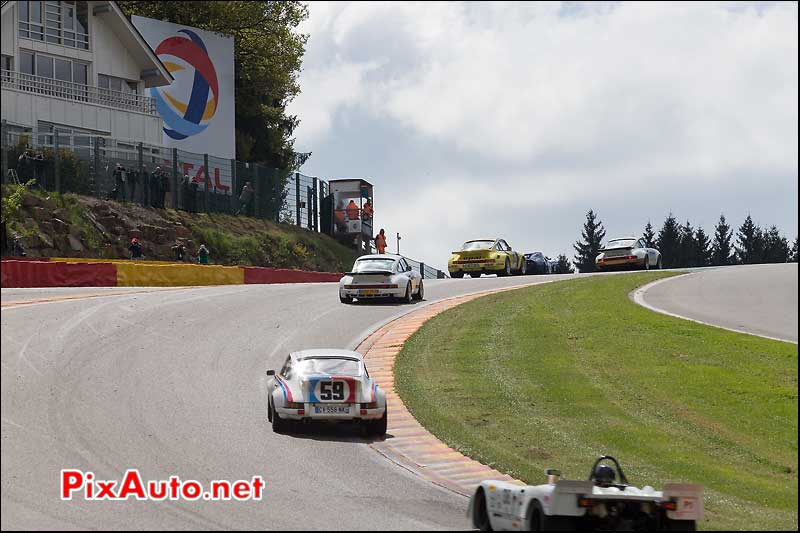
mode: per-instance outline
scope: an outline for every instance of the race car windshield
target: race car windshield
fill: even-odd
[[[636,240],[634,239],[618,239],[607,242],[606,249],[617,248],[629,248],[635,246]]]
[[[392,259],[364,259],[356,261],[353,272],[363,272],[379,270],[386,270],[391,271],[395,261]]]
[[[326,358],[309,358],[300,361],[297,368],[300,373],[305,374],[316,374],[357,377],[361,375],[361,366],[360,362],[354,359]]]
[[[462,247],[462,251],[477,250],[487,250],[491,249],[494,244],[494,241],[469,241],[464,243]]]

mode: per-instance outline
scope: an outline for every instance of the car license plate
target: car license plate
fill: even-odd
[[[375,289],[365,289],[359,291],[359,294],[363,296],[375,296],[379,294],[379,291]]]
[[[325,414],[346,415],[350,414],[350,404],[344,405],[322,405],[314,404],[314,410],[315,414]]]

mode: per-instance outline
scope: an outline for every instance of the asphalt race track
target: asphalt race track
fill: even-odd
[[[336,284],[230,286],[180,289],[3,289],[2,294],[2,529],[460,529],[467,528],[466,499],[426,482],[378,455],[356,431],[313,430],[291,435],[274,435],[266,419],[266,368],[279,368],[288,351],[305,348],[352,347],[379,324],[425,304],[380,304],[347,306],[338,302]],[[92,471],[98,479],[120,479],[127,468],[138,468],[145,480],[167,479],[171,474],[200,481],[249,479],[259,473],[268,482],[262,502],[166,502],[60,500],[59,472],[63,467]],[[747,299],[772,303],[775,315],[795,313],[793,335],[797,338],[797,268],[795,264],[784,283],[760,284],[756,290],[745,289],[746,284],[760,282],[761,276],[751,275],[749,267],[721,269],[699,278],[710,284],[740,275],[738,307]],[[576,277],[568,275],[426,281],[426,301],[500,287]],[[704,313],[730,316],[729,309],[713,310],[713,302],[730,303],[705,296]],[[40,301],[31,305],[7,305],[19,301]],[[679,286],[677,280],[658,287]]]
[[[646,304],[671,313],[721,327],[794,342],[798,342],[798,264],[750,265],[701,270],[678,278],[672,278],[656,285],[644,292],[643,297]]]
[[[420,479],[375,453],[357,431],[306,431],[298,435],[274,435],[266,419],[266,368],[279,368],[289,351],[305,348],[351,347],[378,324],[422,305],[377,304],[345,306],[338,301],[336,284],[230,286],[184,289],[123,290],[113,289],[3,289],[2,323],[2,529],[372,529],[462,529],[467,526],[465,499]],[[138,468],[145,480],[167,479],[171,475],[202,481],[248,479],[259,473],[267,481],[263,501],[231,502],[124,502],[60,501],[60,469],[73,468],[94,472],[97,479],[120,479],[127,468]],[[480,290],[571,276],[528,276],[524,277],[426,281],[426,301]],[[7,307],[9,302],[114,293],[116,295]]]

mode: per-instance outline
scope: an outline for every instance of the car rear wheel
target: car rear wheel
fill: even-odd
[[[367,428],[367,432],[370,437],[382,437],[386,435],[388,424],[388,406],[387,406],[381,419],[374,421],[370,421]]]
[[[460,272],[450,272],[450,277],[453,278],[463,278],[464,276],[464,272],[462,271],[458,271]]]
[[[647,255],[645,255],[645,256],[642,267],[643,270],[648,271],[650,270],[650,266],[649,259]]]
[[[656,268],[659,270],[661,270],[663,267],[662,258],[659,256]]]
[[[340,302],[346,304],[352,304],[353,302],[353,298],[348,296],[344,296],[340,295]]]
[[[527,261],[523,260],[522,263],[522,264],[518,273],[518,275],[523,275],[523,276],[527,274]]]
[[[275,433],[284,433],[288,424],[288,421],[281,419],[274,406],[272,406],[272,410],[271,417],[272,428]]]
[[[424,284],[422,280],[421,279],[419,285],[418,289],[417,294],[415,297],[416,300],[420,300],[420,301],[424,299]]]
[[[512,272],[511,269],[510,262],[507,258],[505,261],[505,266],[503,270],[499,275],[504,277],[511,276]]]
[[[571,518],[559,516],[547,516],[544,512],[539,500],[533,500],[529,506],[527,514],[528,530],[531,531],[572,531],[576,530],[576,524],[574,524]]]
[[[481,488],[477,491],[473,508],[473,512],[472,521],[475,528],[481,531],[492,531],[491,525],[487,509],[486,501],[486,497],[483,489]]]
[[[405,303],[412,303],[413,299],[412,292],[412,287],[410,281],[407,285],[406,290],[404,297],[401,298],[401,301]]]

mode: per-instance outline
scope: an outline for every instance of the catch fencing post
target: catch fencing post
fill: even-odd
[[[420,263],[420,270],[421,278],[424,279],[425,277],[425,265],[424,263]]]
[[[236,168],[236,160],[231,158],[231,196],[230,200],[231,208],[231,213],[235,213],[239,207],[236,204],[237,194],[238,188]],[[254,198],[250,201],[254,203]],[[250,209],[252,210],[252,206]]]
[[[61,180],[60,165],[59,142],[59,133],[57,128],[54,128],[54,169],[55,187],[55,191],[59,193],[61,192]]]
[[[96,137],[92,137],[93,143],[93,174],[94,190],[93,192],[95,197],[100,198],[100,161],[100,142],[99,137],[95,136]]]
[[[300,195],[300,176],[299,172],[295,172],[296,190],[296,225],[301,227],[301,223],[300,216],[301,218]]]
[[[209,182],[210,178],[209,167],[209,158],[207,152],[204,156],[204,212],[209,213]]]
[[[173,191],[177,191],[178,187],[178,149],[173,147],[172,154],[172,165],[173,169],[172,174],[172,187]],[[178,199],[177,194],[172,194],[172,206],[174,209],[178,209]]]
[[[2,183],[6,183],[8,168],[8,155],[7,151],[9,147],[8,137],[7,122],[4,118],[0,123],[0,151],[2,152],[0,156],[1,160],[0,164],[2,171]]]
[[[144,185],[143,164],[143,143],[139,141],[138,146],[138,183],[140,184],[138,188],[142,199],[142,204],[145,205],[145,199],[146,195],[141,193],[144,193],[142,187],[149,189],[145,183]],[[134,201],[133,197],[131,201]]]
[[[314,176],[313,181],[313,195],[312,199],[313,219],[313,231],[318,231],[319,224],[318,223],[319,218],[318,207],[318,201],[319,189],[318,178]]]

